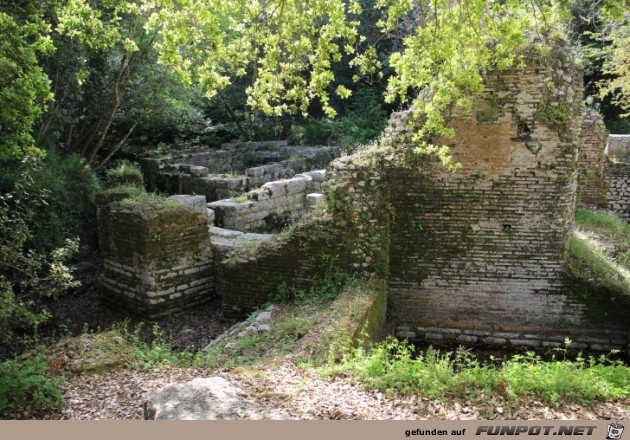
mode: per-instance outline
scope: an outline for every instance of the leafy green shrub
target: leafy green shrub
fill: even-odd
[[[499,366],[482,364],[473,357],[469,351],[461,347],[455,353],[441,352],[431,347],[424,352],[417,353],[412,345],[392,338],[367,351],[362,348],[347,351],[347,355],[340,364],[327,367],[328,374],[351,373],[367,387],[390,393],[419,394],[431,398],[453,396],[469,399],[480,398],[482,394],[495,394],[511,400],[519,398],[540,398],[553,403],[564,400],[625,399],[630,396],[630,369],[618,361],[610,361],[604,357],[597,359],[591,357],[587,359],[543,361],[538,355],[530,352],[523,355],[515,355]]]
[[[269,296],[269,301],[273,303],[284,303],[292,301],[298,304],[320,304],[335,299],[346,285],[355,280],[342,273],[331,272],[308,289],[303,289],[283,283]]]
[[[131,333],[128,329],[128,322],[115,327],[115,331],[130,342],[133,346],[132,355],[135,361],[131,367],[145,371],[165,365],[186,365],[190,363],[190,357],[188,353],[177,353],[173,348],[172,344],[167,341],[165,336],[157,324],[153,324],[151,342],[145,342],[140,336],[144,323],[139,323]]]
[[[536,117],[540,120],[549,124],[553,125],[557,127],[565,127],[570,121],[570,112],[566,105],[553,106],[551,105],[545,105],[537,112]]]
[[[64,381],[61,377],[54,375],[46,361],[45,356],[41,354],[21,361],[15,360],[8,360],[0,363],[0,411],[5,412],[27,405],[36,410],[59,408],[64,402],[58,386]]]
[[[120,165],[107,171],[107,184],[109,188],[120,186],[128,186],[143,187],[144,182],[143,179],[143,175],[139,167],[128,162],[122,162]]]
[[[63,159],[54,151],[49,151],[42,167],[32,174],[32,184],[27,186],[30,193],[42,193],[45,201],[35,209],[33,218],[28,224],[31,234],[28,241],[29,245],[36,250],[44,253],[48,253],[55,249],[64,245],[66,238],[80,237],[82,242],[91,244],[95,243],[96,236],[95,205],[95,196],[101,186],[95,173],[85,165],[84,160],[75,154]]]
[[[34,186],[32,176],[37,170],[35,163],[22,167],[17,166],[13,169],[14,175],[0,183],[0,230],[0,341],[5,342],[11,340],[16,329],[37,331],[37,327],[50,316],[46,310],[35,312],[31,308],[33,296],[44,296],[55,297],[71,287],[79,285],[73,278],[70,269],[63,263],[78,250],[78,242],[68,240],[60,247],[51,251],[49,255],[35,250],[28,244],[34,240],[30,226],[36,224],[36,215],[49,199],[40,191],[30,190]],[[8,169],[8,163],[0,163]],[[0,174],[3,178],[7,178],[7,174]]]

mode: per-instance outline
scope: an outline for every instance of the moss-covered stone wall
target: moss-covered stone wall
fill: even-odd
[[[100,280],[101,290],[106,301],[126,308],[138,314],[154,319],[177,312],[209,300],[214,294],[214,269],[206,216],[190,206],[152,196],[116,201],[101,207],[99,218],[99,231],[104,267]]]

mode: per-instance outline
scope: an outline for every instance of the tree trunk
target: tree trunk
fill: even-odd
[[[129,60],[128,54],[126,51],[121,59],[121,63],[117,77],[114,84],[114,97],[112,106],[106,120],[104,128],[102,130],[97,142],[91,150],[89,155],[87,158],[87,163],[91,164],[94,160],[98,152],[103,145],[108,131],[114,119],[116,113],[120,105],[120,86],[128,70],[129,64],[128,60]]]

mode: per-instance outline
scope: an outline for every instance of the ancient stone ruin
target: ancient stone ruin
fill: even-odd
[[[605,167],[606,182],[608,187],[608,203],[609,209],[619,214],[625,219],[630,220],[630,135],[610,135],[606,146],[605,155],[607,159]]]
[[[604,126],[601,115],[592,109],[586,109],[584,116],[580,141],[580,166],[578,184],[578,200],[582,205],[608,209],[618,214],[623,218],[630,220],[630,135],[610,135]]]
[[[149,191],[158,191],[169,194],[190,194],[205,195],[208,202],[239,196],[245,192],[254,189],[267,182],[292,177],[300,173],[325,168],[328,163],[340,155],[340,149],[336,147],[311,147],[291,146],[284,142],[253,142],[234,144],[223,144],[220,150],[211,151],[195,150],[165,156],[158,158],[144,158],[140,163]]]
[[[606,298],[589,295],[566,274],[566,257],[576,201],[578,176],[581,172],[579,197],[583,203],[628,210],[628,175],[625,161],[610,159],[615,146],[609,143],[607,160],[597,153],[606,135],[595,115],[583,109],[581,73],[560,47],[547,55],[528,54],[526,67],[485,76],[485,90],[470,115],[452,117],[450,124],[456,131],[455,139],[435,140],[448,143],[454,159],[463,167],[451,173],[435,156],[415,153],[410,128],[416,122],[411,111],[394,114],[380,144],[328,163],[326,174],[309,170],[323,167],[319,152],[338,157],[336,149],[304,150],[305,156],[284,160],[285,175],[273,164],[246,168],[246,155],[254,153],[279,159],[289,146],[277,145],[265,151],[260,145],[176,158],[147,160],[144,167],[149,187],[205,195],[211,212],[179,205],[146,207],[121,200],[104,205],[100,217],[106,269],[102,283],[108,296],[150,316],[219,295],[225,318],[242,318],[262,304],[282,283],[306,288],[331,271],[373,274],[388,291],[390,312],[397,336],[419,341],[557,348],[570,336],[574,347],[601,350],[627,347],[629,321],[623,307]],[[302,217],[288,232],[262,239],[254,246],[230,252],[211,243],[226,240],[226,228],[242,236],[266,226]],[[228,163],[245,169],[245,176],[210,176],[228,170]]]

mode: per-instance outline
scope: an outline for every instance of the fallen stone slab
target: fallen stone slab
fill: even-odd
[[[151,393],[143,405],[145,420],[234,420],[243,419],[256,420],[271,419],[278,420],[283,418],[277,410],[269,409],[252,400],[246,400],[246,393],[242,388],[219,376],[214,376],[206,378],[197,378],[185,383],[174,383]]]

